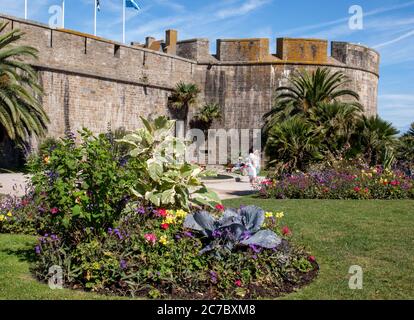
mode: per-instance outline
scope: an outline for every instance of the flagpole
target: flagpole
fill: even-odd
[[[122,0],[123,2],[123,42],[125,45],[125,16],[126,4],[126,0]]]
[[[94,12],[94,34],[96,37],[97,33],[97,0],[95,0],[94,3],[95,3]]]
[[[62,28],[64,29],[65,12],[65,0],[62,0]]]
[[[25,18],[27,21],[27,0],[25,0]]]

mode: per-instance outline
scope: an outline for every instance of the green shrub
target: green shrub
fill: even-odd
[[[29,163],[30,170],[33,175],[32,180],[33,189],[37,203],[47,213],[51,232],[57,232],[63,234],[72,234],[85,227],[93,227],[98,230],[103,230],[112,225],[118,218],[125,205],[128,187],[128,179],[133,179],[133,176],[127,175],[119,160],[112,155],[110,143],[106,136],[102,134],[96,137],[86,129],[80,131],[81,143],[76,145],[74,137],[70,135],[64,138],[50,153],[35,158]]]
[[[186,149],[186,146],[184,141],[173,136],[172,132],[175,122],[163,117],[159,117],[155,121],[151,122],[141,118],[144,124],[144,128],[139,129],[117,141],[126,143],[132,146],[130,153],[131,163],[130,171],[135,172],[139,172],[139,178],[133,184],[132,192],[143,205],[152,205],[170,208],[189,209],[190,205],[195,206],[208,206],[212,207],[221,201],[217,195],[206,188],[200,179],[207,175],[211,175],[214,173],[208,171],[204,171],[197,165],[191,164],[184,161]]]

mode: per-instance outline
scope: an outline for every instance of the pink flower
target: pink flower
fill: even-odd
[[[144,237],[147,242],[152,244],[153,246],[156,243],[157,239],[156,235],[154,234],[145,234]]]
[[[52,215],[54,215],[58,213],[59,211],[59,209],[55,207],[50,210],[50,211]]]
[[[225,208],[224,207],[222,204],[217,204],[215,207],[216,209],[220,211],[224,211]]]
[[[291,234],[291,230],[286,226],[282,228],[282,234],[285,235],[289,235]]]
[[[309,256],[308,260],[311,262],[315,262],[316,260],[317,259],[313,256]]]
[[[355,193],[356,192],[360,192],[361,190],[361,188],[357,186],[355,187],[354,188]]]
[[[242,281],[238,279],[238,280],[235,281],[235,285],[238,287],[241,287],[242,285]]]
[[[397,186],[401,183],[397,180],[394,180],[389,183],[393,186]]]
[[[167,215],[167,210],[165,209],[158,209],[157,211],[157,215],[162,217],[166,217]]]
[[[272,180],[268,179],[266,179],[262,181],[262,184],[265,185],[272,185],[273,181],[272,183]]]

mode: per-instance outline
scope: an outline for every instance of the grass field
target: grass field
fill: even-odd
[[[239,205],[254,204],[268,210],[285,212],[284,222],[292,229],[294,241],[305,246],[316,257],[320,267],[320,273],[317,279],[309,286],[282,299],[414,299],[414,275],[412,271],[414,266],[414,201],[334,201],[312,200],[264,200],[251,197],[244,197],[225,201],[226,206],[238,207]],[[33,278],[29,271],[30,262],[33,256],[34,237],[18,235],[4,235],[0,236],[0,299],[108,299],[113,298],[79,291],[63,290],[51,290],[46,284],[40,283]],[[364,271],[363,290],[352,290],[348,288],[349,270],[350,265],[360,265]]]

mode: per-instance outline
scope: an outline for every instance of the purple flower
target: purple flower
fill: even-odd
[[[127,264],[125,260],[121,259],[123,260],[120,260],[120,268],[123,270],[127,268]]]
[[[218,230],[214,230],[212,233],[212,235],[214,238],[218,238],[222,236],[223,233],[222,232]]]
[[[40,246],[36,246],[35,248],[35,252],[36,254],[40,254],[41,253],[41,249]]]
[[[210,273],[210,276],[211,282],[216,283],[217,283],[217,276],[218,276],[216,272],[212,271],[208,272]]]
[[[194,237],[192,233],[189,231],[184,231],[183,234],[185,237],[192,238]]]
[[[141,206],[142,207],[136,208],[136,212],[140,214],[145,214],[146,213],[145,208]]]
[[[242,239],[245,240],[249,238],[250,238],[251,235],[249,231],[248,232],[247,230],[243,232],[242,235]]]
[[[261,248],[253,244],[251,244],[250,246],[249,244],[250,249],[255,253],[257,253],[257,254],[261,252]]]

